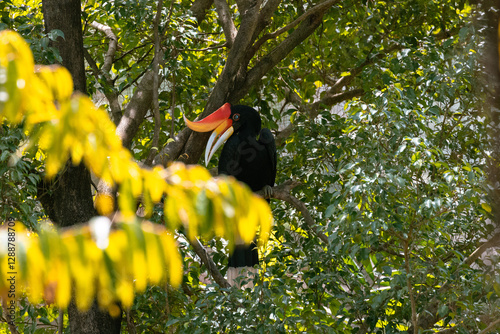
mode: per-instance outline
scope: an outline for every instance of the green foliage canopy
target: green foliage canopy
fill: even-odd
[[[486,96],[479,56],[484,49],[480,23],[485,8],[462,1],[409,0],[405,1],[323,1],[330,5],[316,31],[261,78],[239,102],[259,107],[265,124],[276,133],[280,158],[277,184],[293,178],[303,184],[293,194],[307,206],[316,226],[312,230],[296,208],[276,200],[272,205],[276,224],[268,244],[260,249],[265,261],[253,291],[226,290],[205,281],[206,268],[185,243],[182,254],[187,269],[181,290],[151,287],[138,296],[128,313],[138,331],[219,332],[295,332],[396,333],[417,327],[437,331],[453,328],[459,333],[484,330],[499,314],[499,268],[480,258],[472,266],[470,255],[488,238],[495,227],[489,220],[492,211],[486,185],[486,167],[491,161],[487,130],[489,122],[482,109]],[[164,145],[184,128],[181,114],[201,114],[232,51],[217,10],[213,5],[197,20],[190,1],[173,1],[164,6],[160,26],[163,57],[160,73],[163,79],[159,89],[161,122],[160,143]],[[119,96],[119,113],[123,113],[154,58],[153,26],[156,2],[88,2],[84,4],[84,41],[88,54],[88,92],[105,97],[103,105],[113,115],[112,94]],[[319,2],[269,2],[277,4],[271,19],[255,39],[253,53],[248,54],[247,69],[253,69],[279,50],[290,35],[302,28],[296,20],[312,12]],[[147,114],[131,146],[135,160],[145,160],[153,146],[154,118]],[[227,267],[227,245],[219,239],[208,239],[214,262],[223,274]],[[33,51],[45,37],[36,20],[31,21],[32,31],[21,25],[22,17],[13,15],[4,24],[21,32],[38,31],[37,38],[31,36]],[[120,45],[110,68],[105,67],[110,37],[93,25],[94,21],[110,27]],[[229,2],[228,10],[236,29],[241,27],[243,15],[237,2]],[[38,63],[50,62],[51,53],[36,53]],[[152,221],[165,222],[163,210],[155,210]]]

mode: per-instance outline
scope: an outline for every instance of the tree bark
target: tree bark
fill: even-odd
[[[69,226],[87,221],[96,214],[93,204],[90,173],[82,164],[75,166],[69,160],[64,170],[58,175],[54,181],[44,181],[39,188],[39,198],[49,218],[59,227]],[[84,65],[84,57],[82,27],[81,22],[81,0],[42,0],[45,27],[47,32],[57,28],[64,33],[64,38],[59,38],[52,44],[58,49],[62,59],[62,65],[70,71],[74,82],[74,89],[86,94],[86,81]],[[90,311],[83,313],[78,311],[73,304],[68,309],[71,333],[75,334],[100,333],[120,333],[121,317],[113,318],[106,312],[101,312],[95,302]]]

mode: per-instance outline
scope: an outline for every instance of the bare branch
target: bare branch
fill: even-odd
[[[253,40],[255,40],[258,34],[271,22],[271,18],[281,2],[281,0],[267,0],[260,12],[258,24],[254,33],[254,36]]]
[[[172,72],[172,83],[171,102],[171,121],[170,138],[174,138],[175,132],[175,118],[176,98],[176,79],[175,72]]]
[[[230,98],[230,94],[235,90],[235,83],[239,78],[245,76],[242,67],[245,60],[245,52],[252,43],[252,37],[258,20],[260,0],[245,2],[244,6],[240,7],[241,19],[241,24],[231,49],[228,55],[225,67],[220,75],[210,96],[204,111],[200,117],[204,117],[214,111],[226,102],[233,102],[234,99]],[[182,161],[186,163],[196,163],[203,152],[203,145],[208,139],[209,133],[192,133],[184,149]]]
[[[322,11],[315,12],[307,17],[300,23],[299,27],[290,34],[275,48],[258,62],[253,68],[249,70],[244,82],[240,84],[233,97],[233,99],[238,100],[242,98],[248,91],[254,85],[268,72],[282,60],[296,47],[312,34],[321,23],[323,18],[323,15],[329,7],[333,6],[338,0],[328,1],[328,6],[322,7]],[[247,53],[247,62],[249,56]]]
[[[234,42],[234,40],[238,32],[236,28],[232,19],[230,11],[229,6],[226,0],[216,0],[214,1],[216,8],[226,39],[227,48],[231,48]]]
[[[153,161],[153,165],[160,164],[166,167],[168,163],[174,161],[178,157],[185,146],[188,139],[192,131],[187,127],[182,130],[173,138],[174,140],[168,143],[160,152]]]
[[[118,124],[116,132],[121,139],[124,147],[130,148],[133,138],[137,132],[151,104],[153,96],[153,81],[154,71],[149,70],[142,78],[135,92],[126,108],[122,118]]]
[[[106,75],[109,75],[109,72],[111,69],[116,51],[118,46],[118,39],[117,37],[109,26],[93,21],[90,25],[96,29],[104,32],[109,41],[108,51],[106,53],[104,57],[104,62],[101,68],[102,72]]]
[[[498,320],[494,321],[488,325],[485,329],[478,333],[481,334],[485,334],[489,333],[494,330],[500,327],[500,319],[496,319]]]
[[[490,248],[495,247],[499,247],[500,245],[500,232],[498,233],[497,233],[487,241],[484,243],[479,247],[470,255],[465,259],[464,264],[468,266],[472,265],[484,252]]]
[[[194,240],[189,240],[190,244],[195,252],[200,258],[203,263],[207,268],[210,274],[215,281],[220,286],[224,288],[229,288],[231,286],[220,272],[208,253],[204,247],[196,237]]]
[[[88,63],[89,64],[92,71],[92,73],[96,79],[97,81],[99,78],[99,69],[96,62],[95,61],[90,54],[87,49],[84,48],[84,57],[85,59]]]
[[[296,19],[285,26],[279,29],[274,32],[266,34],[257,41],[252,47],[250,54],[253,56],[264,43],[269,40],[273,39],[282,34],[296,27],[300,23],[310,16],[325,10],[327,9],[337,2],[339,0],[326,0],[313,7],[308,10],[303,14]]]
[[[111,113],[111,117],[116,126],[121,119],[122,113],[121,107],[120,103],[118,99],[118,95],[114,89],[104,89],[103,92],[107,99],[110,107]],[[96,80],[100,81],[99,70],[96,63],[88,51],[84,47],[84,55],[85,59],[89,64],[92,70],[92,72]],[[108,85],[112,86],[112,81],[109,77],[105,77]]]
[[[111,116],[116,126],[119,123],[122,113],[121,105],[118,99],[118,95],[113,86],[113,81],[109,73],[111,70],[116,52],[118,48],[118,39],[116,35],[109,26],[93,21],[90,26],[104,33],[109,40],[108,49],[104,57],[104,61],[99,71],[96,72],[97,66],[88,52],[84,51],[84,56],[91,66],[95,77],[99,82],[99,72],[103,75],[106,81],[106,84],[112,89],[105,89],[104,94],[108,100],[111,111]]]
[[[226,42],[224,43],[215,45],[204,48],[198,49],[182,48],[178,48],[177,51],[182,52],[188,51],[193,52],[210,51],[208,50],[218,49],[226,47],[228,47],[227,43]]]

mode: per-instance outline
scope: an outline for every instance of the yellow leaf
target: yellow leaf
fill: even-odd
[[[42,298],[43,290],[43,283],[45,280],[44,269],[46,265],[45,263],[45,259],[40,249],[37,240],[30,245],[27,251],[27,274],[26,281],[28,288],[29,293],[28,296],[30,302],[35,304],[39,302]],[[7,266],[2,266],[2,268],[7,268]]]
[[[133,196],[130,185],[132,181],[130,180],[126,180],[120,184],[120,193],[118,197],[118,202],[123,216],[127,219],[132,218],[135,214],[135,208],[136,202]]]
[[[71,282],[69,269],[67,264],[60,261],[57,262],[58,267],[57,274],[57,285],[56,302],[59,307],[63,309],[67,307],[71,298]]]
[[[273,222],[272,213],[270,208],[267,202],[263,199],[259,197],[255,197],[254,208],[259,214],[260,234],[259,241],[259,245],[262,245],[268,240],[271,229]]]
[[[32,54],[28,45],[17,33],[8,30],[0,31],[0,66],[6,73],[7,81],[2,80],[0,83],[0,117],[6,117],[10,122],[19,123],[22,119],[26,110],[31,105],[31,100],[30,91],[33,74],[34,62]]]
[[[491,213],[492,209],[490,205],[486,203],[482,203],[481,206],[486,212]]]
[[[147,285],[147,273],[146,260],[145,256],[143,252],[140,248],[136,247],[133,251],[132,258],[133,276],[135,279],[135,286],[136,290],[140,292],[144,291]]]
[[[248,244],[253,241],[256,233],[258,221],[258,213],[254,210],[249,210],[247,215],[238,218],[238,231],[239,235],[244,242]]]
[[[145,182],[144,187],[149,191],[152,201],[156,203],[160,201],[163,194],[164,194],[166,186],[166,182],[161,176],[157,168],[152,171],[144,171]]]
[[[98,289],[97,298],[100,308],[106,308],[114,302],[115,300],[113,292],[112,283],[110,275],[109,270],[104,264],[98,271]]]
[[[144,233],[146,241],[147,259],[148,273],[151,283],[156,284],[161,280],[163,272],[163,266],[160,259],[164,256],[160,253],[160,249],[158,244],[158,240],[156,235],[151,233]]]
[[[134,299],[134,292],[132,283],[126,280],[119,280],[117,284],[117,290],[116,288],[117,295],[121,301],[123,306],[123,307],[127,309],[131,307]]]
[[[112,196],[102,193],[98,193],[96,196],[95,202],[95,206],[97,210],[100,215],[107,215],[111,214],[114,210],[114,201]]]
[[[168,272],[170,284],[175,287],[179,286],[182,282],[183,269],[182,262],[175,240],[170,233],[164,232],[159,236],[162,246],[164,254],[165,259],[168,264]]]
[[[119,263],[124,255],[124,251],[128,245],[127,235],[125,231],[121,230],[117,230],[112,232],[109,237],[109,244],[107,248],[106,247],[106,252],[112,261],[116,263]]]

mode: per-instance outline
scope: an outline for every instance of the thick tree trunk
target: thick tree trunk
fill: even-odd
[[[52,221],[59,226],[68,226],[87,221],[96,214],[93,206],[90,173],[83,165],[75,166],[68,162],[64,171],[59,174],[54,182],[44,182],[39,191],[39,198],[46,212]],[[81,19],[81,0],[42,0],[45,27],[47,31],[58,29],[64,33],[64,39],[60,38],[52,44],[58,49],[62,59],[62,65],[66,67],[72,75],[75,90],[86,93],[86,81],[84,67],[83,41]],[[113,318],[107,313],[99,310],[95,302],[93,306],[87,313],[81,313],[73,305],[68,308],[71,333],[75,334],[92,333],[103,333],[111,334],[120,332],[121,317]]]

